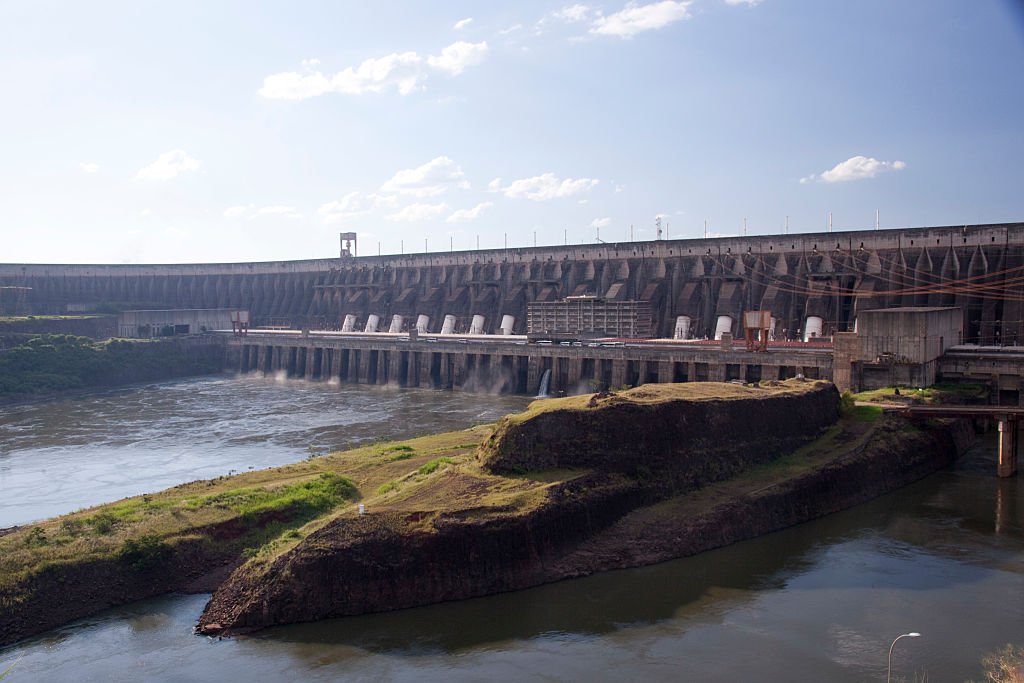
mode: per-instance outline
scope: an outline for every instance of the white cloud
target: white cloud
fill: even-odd
[[[184,172],[195,172],[202,166],[200,161],[191,157],[182,150],[172,150],[162,154],[151,164],[142,168],[137,172],[136,177],[145,180],[169,180]]]
[[[726,4],[733,6],[746,5],[752,7],[760,4],[763,0],[725,0]]]
[[[462,73],[466,67],[476,65],[482,62],[487,52],[488,47],[486,42],[474,43],[459,41],[444,48],[439,56],[430,56],[427,61],[432,68],[442,71],[454,76]]]
[[[342,222],[369,214],[375,209],[383,207],[393,207],[396,203],[395,197],[372,194],[365,196],[358,192],[353,191],[346,194],[339,200],[326,203],[320,206],[317,213],[326,224]]]
[[[506,187],[501,187],[500,179],[493,180],[489,185],[490,191],[500,191],[510,198],[524,198],[536,201],[542,201],[567,197],[587,191],[599,183],[599,180],[587,178],[559,180],[553,173],[548,172],[534,177],[516,180]]]
[[[292,206],[280,205],[264,206],[257,210],[254,217],[265,216],[279,216],[287,218],[301,218],[302,214],[299,210]]]
[[[618,12],[599,18],[593,23],[590,32],[596,34],[618,36],[628,38],[644,31],[658,29],[680,20],[686,19],[691,16],[688,9],[693,0],[664,0],[641,6],[631,2]]]
[[[255,210],[255,206],[251,204],[247,205],[239,205],[230,207],[223,212],[223,216],[226,218],[239,218],[250,214]]]
[[[79,167],[82,171],[88,174],[93,174],[97,173],[100,168],[98,164],[94,163],[80,162]]]
[[[446,222],[452,223],[476,220],[480,216],[482,212],[491,207],[493,203],[488,201],[480,203],[471,209],[461,209],[454,212],[446,218]]]
[[[387,220],[407,222],[416,222],[435,219],[448,210],[448,205],[444,203],[436,204],[424,204],[418,203],[407,206],[395,213],[386,216]]]
[[[502,36],[510,34],[520,30],[523,28],[523,24],[515,24],[504,29],[498,30],[498,35],[502,35]]]
[[[230,219],[243,219],[252,220],[259,217],[268,216],[277,216],[285,218],[301,218],[303,214],[296,207],[281,205],[274,205],[261,207],[251,204],[228,207],[223,213],[224,217]]]
[[[453,26],[454,30],[460,30],[464,28],[474,21],[472,17],[468,17],[458,21]]]
[[[611,223],[611,217],[604,217],[595,219],[591,222],[590,227],[598,228],[599,229],[608,227]]]
[[[303,72],[283,72],[266,76],[258,94],[271,99],[301,100],[331,93],[357,95],[395,90],[404,96],[423,88],[431,70],[458,75],[468,67],[482,62],[487,52],[487,42],[471,43],[459,41],[444,48],[439,55],[424,58],[415,52],[394,53],[378,58],[365,59],[358,67],[349,67],[333,74],[325,73],[318,69],[319,60],[303,60]]]
[[[832,168],[817,175],[813,174],[800,179],[801,184],[817,181],[829,183],[843,182],[875,177],[877,174],[888,171],[897,171],[902,170],[906,167],[906,163],[902,161],[880,161],[874,158],[858,155],[839,163]]]
[[[585,21],[591,13],[591,8],[586,5],[580,4],[575,4],[554,12],[552,16],[563,21],[573,23]]]
[[[441,194],[451,187],[467,189],[469,185],[460,166],[446,156],[439,156],[417,168],[400,170],[390,179],[382,185],[381,190],[385,192],[394,192],[411,195],[417,197],[429,197]]]

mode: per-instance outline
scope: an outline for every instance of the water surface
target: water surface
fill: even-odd
[[[462,602],[272,629],[248,638],[217,640],[192,635],[191,630],[209,595],[167,596],[121,607],[0,651],[0,664],[19,660],[9,681],[377,681],[622,681],[884,681],[888,648],[895,635],[918,630],[922,638],[900,640],[894,655],[894,680],[927,674],[927,681],[981,680],[980,657],[1008,642],[1024,642],[1024,479],[996,480],[993,441],[989,438],[951,469],[849,511],[692,558]],[[284,386],[216,379],[148,387],[119,395],[75,399],[66,410],[108,414],[105,430],[96,430],[97,443],[132,443],[131,432],[157,435],[168,451],[192,452],[197,441],[217,446],[195,457],[201,466],[222,450],[265,454],[267,461],[300,457],[309,442],[340,446],[344,440],[396,435],[430,425],[435,414],[455,406],[466,423],[488,419],[487,410],[501,411],[502,399],[426,392],[383,392],[357,387],[330,394],[331,388],[299,383]],[[159,405],[156,394],[180,396],[175,410],[155,410],[148,426],[109,406],[122,400],[128,405]],[[56,431],[36,453],[38,467],[52,468],[48,455],[78,448],[76,431]],[[236,423],[273,425],[259,436],[241,436],[230,428],[205,440],[189,426]],[[321,402],[322,408],[372,426],[364,436],[304,408]],[[105,450],[117,460],[136,447],[126,445]],[[275,417],[294,404],[294,420]],[[19,437],[2,436],[6,449]],[[125,476],[143,481],[154,474]],[[102,496],[101,484],[88,488]]]

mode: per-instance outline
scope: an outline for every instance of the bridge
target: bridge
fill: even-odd
[[[1024,407],[992,406],[958,406],[954,405],[934,406],[910,405],[891,409],[895,412],[909,417],[926,418],[958,418],[991,419],[997,422],[999,431],[997,472],[999,477],[1012,477],[1018,472],[1019,430],[1019,423],[1024,417]]]

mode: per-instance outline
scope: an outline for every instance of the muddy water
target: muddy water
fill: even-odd
[[[223,376],[157,384],[57,401],[0,407],[0,528],[69,512],[77,509],[190,481],[298,461],[317,451],[337,450],[381,438],[403,438],[490,422],[527,404],[523,397],[470,395],[461,393],[357,387],[268,378]]]
[[[1008,642],[1024,642],[1024,479],[996,480],[990,439],[954,467],[908,488],[846,512],[697,557],[476,600],[269,630],[254,637],[221,641],[193,636],[190,630],[208,596],[170,596],[129,605],[0,651],[0,666],[18,661],[9,681],[175,681],[282,680],[515,681],[540,679],[562,681],[865,681],[886,679],[886,652],[893,637],[912,630],[923,636],[899,641],[893,659],[894,681],[927,674],[927,681],[981,680],[980,657]],[[199,440],[187,424],[244,421],[248,413],[226,397],[207,403],[198,396],[225,390],[214,380],[180,385],[200,409],[190,420],[180,413],[147,428],[164,434],[164,448],[187,450],[182,442]],[[302,455],[312,434],[329,441],[330,427],[316,422],[302,428],[270,430],[259,448]],[[352,394],[357,403],[381,404],[395,397],[359,388]],[[105,438],[138,428],[120,422],[113,411]],[[401,419],[382,419],[380,424],[405,430],[416,410],[406,409]],[[220,451],[241,448],[226,434],[212,440]],[[465,417],[491,399],[469,396]],[[439,410],[434,401],[467,399],[430,393],[429,412]],[[271,404],[250,409],[273,419]],[[321,389],[300,385],[284,391],[315,392]],[[273,394],[279,387],[255,386],[252,391]],[[73,444],[53,442],[48,449],[70,448]],[[82,400],[107,405],[107,396]]]

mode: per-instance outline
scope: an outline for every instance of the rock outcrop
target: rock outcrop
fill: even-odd
[[[199,624],[205,633],[237,632],[273,625],[402,608],[517,589],[574,575],[572,567],[551,572],[560,560],[637,508],[732,476],[750,466],[763,463],[814,439],[838,419],[838,393],[829,382],[794,382],[763,388],[718,384],[659,385],[639,388],[593,401],[589,396],[537,402],[525,413],[503,419],[478,452],[478,463],[446,474],[447,478],[472,477],[475,466],[496,480],[553,471],[538,503],[480,506],[479,498],[413,499],[400,509],[364,514],[342,513],[278,556],[255,561],[241,568],[215,593]],[[428,484],[442,490],[452,484],[444,481]]]

